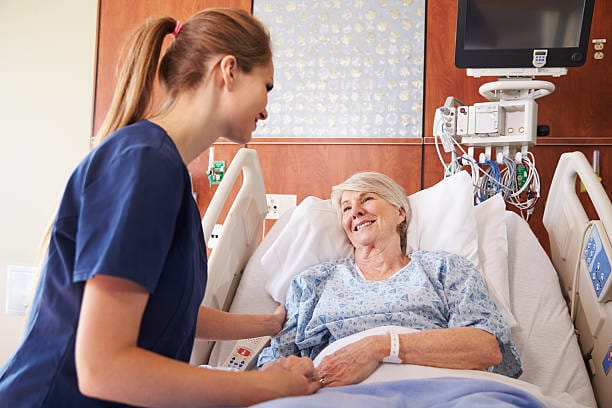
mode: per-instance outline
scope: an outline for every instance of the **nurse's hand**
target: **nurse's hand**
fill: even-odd
[[[388,336],[369,336],[358,341],[350,344],[323,358],[318,367],[318,375],[321,379],[322,385],[327,386],[337,386],[355,384],[364,380],[378,368],[384,348],[385,337],[388,339]]]
[[[317,376],[312,360],[306,357],[289,356],[275,361],[264,364],[261,371],[275,378],[271,383],[275,385],[282,392],[283,396],[312,394],[317,391],[321,385]]]

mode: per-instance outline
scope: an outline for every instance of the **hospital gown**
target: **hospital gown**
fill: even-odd
[[[341,338],[375,327],[389,325],[408,327],[419,330],[461,327],[473,327],[482,329],[496,336],[503,358],[500,364],[488,370],[517,378],[522,372],[520,359],[511,337],[511,331],[488,294],[484,281],[471,262],[459,256],[439,251],[416,251],[411,254],[411,262],[392,276],[382,281],[368,281],[363,278],[357,268],[353,258],[346,258],[320,264],[308,269],[293,279],[286,299],[287,321],[281,332],[273,338],[270,346],[262,351],[258,364],[290,355],[306,356],[313,359],[328,345]]]

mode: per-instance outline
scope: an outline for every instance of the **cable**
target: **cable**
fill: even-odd
[[[517,155],[516,161],[508,156],[502,156],[500,164],[487,158],[480,163],[468,154],[459,142],[455,139],[454,126],[449,124],[453,119],[453,103],[458,102],[450,96],[443,107],[438,108],[434,125],[434,140],[437,156],[444,169],[443,177],[447,177],[465,169],[469,170],[474,188],[474,200],[476,204],[480,203],[497,194],[501,194],[505,201],[518,209],[522,218],[528,221],[540,197],[540,179],[535,164],[535,158],[531,152]],[[447,164],[440,149],[440,141],[444,147],[445,153],[451,153],[451,161]],[[525,170],[526,174],[518,170]]]
[[[460,171],[461,171],[462,166],[459,160],[460,158],[456,150],[453,150],[452,147],[457,146],[461,147],[458,143],[452,136],[447,134],[448,130],[445,125],[444,120],[440,120],[440,134],[438,135],[434,134],[434,141],[436,150],[439,160],[442,165],[444,169],[444,173],[443,177],[445,178]],[[446,138],[446,141],[451,143],[451,147],[450,151],[453,158],[449,164],[447,165],[442,155],[438,141],[439,138]],[[444,108],[439,108],[442,113]]]
[[[529,152],[521,158],[521,164],[525,166],[527,170],[527,176],[521,188],[515,191],[508,197],[507,202],[519,209],[521,216],[527,221],[528,221],[534,210],[536,204],[540,197],[540,179],[535,164],[535,159],[532,153]]]
[[[494,162],[490,160],[486,160],[482,163],[480,163],[480,167],[487,166],[486,170],[483,171],[483,176],[480,182],[476,197],[478,202],[482,202],[493,196],[499,192],[501,188],[500,177],[500,173],[498,165]]]
[[[522,218],[528,221],[540,197],[540,179],[535,164],[535,158],[531,152],[521,155],[519,165],[515,160],[507,156],[503,156],[501,165],[489,159],[479,163],[467,154],[461,145],[453,138],[452,160],[447,164],[444,160],[438,141],[438,137],[434,137],[438,157],[444,169],[444,177],[454,174],[467,168],[471,174],[474,187],[475,204],[482,202],[496,194],[502,194],[504,201],[518,209]],[[526,170],[526,174],[520,186],[518,180],[518,168],[520,164]],[[441,133],[445,132],[442,124]]]
[[[511,193],[516,190],[517,186],[517,178],[516,165],[515,161],[506,156],[503,156],[503,161],[504,167],[501,172],[501,182],[505,188],[503,190],[503,197],[505,201],[507,201]]]

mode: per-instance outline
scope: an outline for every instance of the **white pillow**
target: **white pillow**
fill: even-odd
[[[433,186],[410,195],[408,199],[412,212],[412,216],[408,225],[408,244],[412,249],[431,250],[441,250],[460,255],[471,261],[474,265],[478,265],[478,244],[476,222],[474,216],[472,178],[465,170],[444,179]]]
[[[261,258],[261,264],[267,277],[266,288],[273,299],[280,303],[285,303],[286,292],[293,277],[311,266],[334,259],[349,257],[353,252],[353,248],[340,225],[336,211],[332,208],[330,200],[324,200],[314,197],[307,197],[295,208],[287,224],[273,244],[268,249]]]
[[[478,232],[478,255],[480,262],[479,268],[487,284],[490,295],[495,302],[507,323],[512,327],[516,326],[517,322],[511,311],[508,269],[508,242],[505,218],[505,202],[499,193],[476,206],[474,211]]]
[[[266,289],[277,302],[284,303],[287,290],[292,278],[309,267],[325,261],[352,256],[353,248],[341,227],[336,213],[329,200],[324,200],[314,197],[308,197],[297,206],[286,226],[277,239],[262,256],[261,264],[268,278]],[[463,256],[478,266],[478,247],[477,230],[473,206],[473,188],[471,178],[467,172],[463,171],[441,181],[435,185],[409,196],[412,214],[408,228],[408,246],[414,249],[443,250]]]

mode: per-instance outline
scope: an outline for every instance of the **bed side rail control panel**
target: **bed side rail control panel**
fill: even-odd
[[[609,236],[604,225],[601,221],[590,221],[584,235],[580,257],[579,275],[577,284],[580,313],[576,317],[575,325],[580,334],[579,341],[582,352],[590,356],[588,360],[592,383],[599,406],[609,406],[605,403],[612,400],[612,280],[611,261],[612,249]]]
[[[612,254],[611,246],[603,224],[599,221],[594,221],[592,225],[583,249],[582,258],[584,260],[586,269],[597,298],[599,302],[607,302],[612,300],[612,279],[610,279],[611,269],[610,257]]]
[[[256,366],[259,354],[270,342],[271,337],[267,336],[238,340],[222,366],[228,368],[243,371],[248,370]]]

